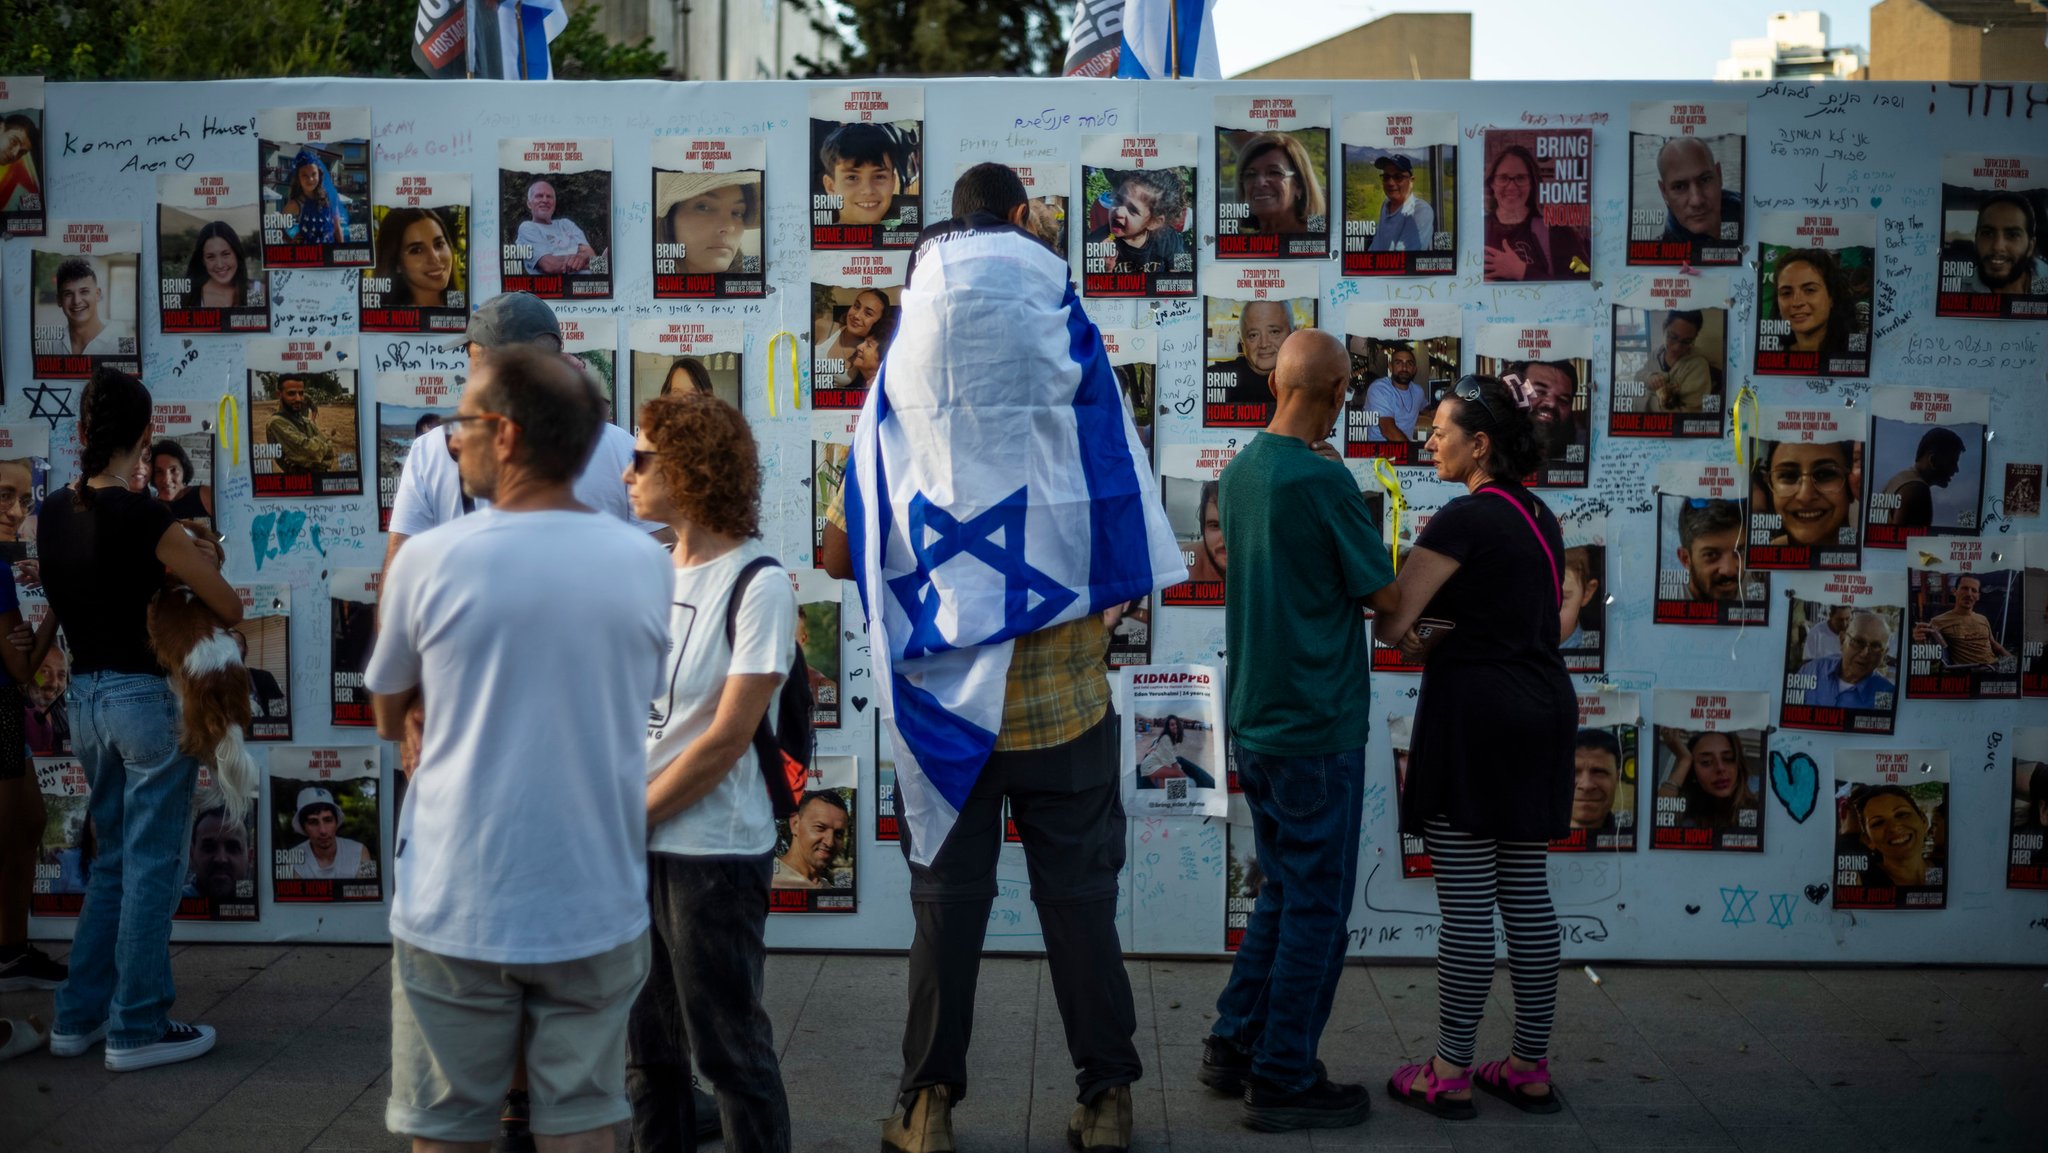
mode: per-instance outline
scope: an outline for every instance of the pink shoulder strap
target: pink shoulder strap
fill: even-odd
[[[1549,561],[1549,572],[1553,578],[1554,592],[1557,603],[1561,608],[1562,598],[1560,567],[1555,554],[1544,537],[1534,518],[1526,508],[1504,491],[1495,487],[1488,487],[1483,490],[1504,499],[1521,514]]]

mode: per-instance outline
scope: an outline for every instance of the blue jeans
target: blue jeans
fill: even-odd
[[[68,696],[75,754],[84,768],[90,788],[89,810],[98,845],[69,957],[69,978],[56,994],[56,1030],[69,1034],[87,1033],[109,1022],[108,1047],[129,1048],[153,1043],[163,1036],[175,995],[168,948],[172,918],[186,873],[186,846],[197,773],[197,762],[178,750],[179,704],[164,677],[93,671],[72,676]]]
[[[1215,1034],[1252,1052],[1254,1075],[1284,1091],[1299,1091],[1314,1084],[1317,1045],[1329,1017],[1346,950],[1348,918],[1356,895],[1363,784],[1363,750],[1316,757],[1270,756],[1235,745],[1239,776],[1252,818],[1258,865],[1265,876],[1218,1004]]]

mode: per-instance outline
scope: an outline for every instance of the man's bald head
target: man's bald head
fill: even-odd
[[[1688,232],[1713,238],[1718,235],[1722,219],[1722,179],[1720,165],[1707,145],[1696,137],[1678,137],[1670,140],[1660,149],[1657,159],[1659,191],[1673,218]]]
[[[1302,329],[1294,332],[1282,343],[1270,382],[1275,395],[1285,404],[1292,393],[1306,393],[1317,397],[1334,392],[1340,400],[1348,387],[1350,372],[1350,358],[1342,343],[1330,333],[1314,329]]]

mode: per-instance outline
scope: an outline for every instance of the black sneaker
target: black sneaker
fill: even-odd
[[[536,1145],[530,1127],[530,1098],[527,1090],[511,1090],[508,1094],[501,1109],[500,1132],[492,1147],[493,1153],[536,1153]]]
[[[190,1060],[203,1055],[214,1047],[216,1039],[215,1029],[206,1025],[191,1025],[171,1020],[165,1034],[155,1042],[142,1046],[119,1048],[109,1045],[105,1048],[104,1067],[111,1072],[127,1072]]]
[[[1242,1097],[1246,1080],[1251,1074],[1254,1056],[1249,1048],[1211,1033],[1203,1041],[1203,1058],[1196,1077],[1201,1083],[1215,1091],[1233,1097]],[[1314,1066],[1319,1079],[1326,1077],[1326,1068],[1319,1059]]]
[[[1235,1042],[1212,1033],[1204,1038],[1202,1059],[1197,1075],[1198,1081],[1216,1092],[1240,1098],[1245,1090],[1245,1079],[1250,1073],[1254,1061],[1251,1051]]]
[[[1322,1076],[1307,1089],[1290,1093],[1272,1086],[1258,1077],[1246,1075],[1241,1122],[1248,1128],[1263,1132],[1316,1128],[1343,1128],[1361,1124],[1368,1118],[1371,1094],[1365,1085],[1337,1084]]]
[[[32,945],[23,944],[15,953],[0,960],[0,992],[14,992],[28,990],[54,990],[65,981],[68,975],[68,966],[54,960]]]

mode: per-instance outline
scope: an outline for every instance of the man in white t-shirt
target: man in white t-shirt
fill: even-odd
[[[688,391],[656,399],[645,410],[627,480],[635,514],[665,522],[675,532],[667,662],[646,720],[647,895],[654,943],[651,975],[632,1013],[627,1077],[636,1150],[692,1149],[704,1107],[690,1091],[691,1055],[718,1096],[719,1111],[730,1124],[725,1148],[750,1153],[787,1153],[790,1147],[788,1111],[770,1022],[759,998],[776,821],[753,738],[764,721],[772,732],[779,714],[779,690],[793,663],[797,607],[790,578],[760,546],[758,451],[743,415],[714,396]],[[786,790],[787,776],[779,762],[770,770]]]
[[[413,442],[405,458],[394,499],[384,566],[386,570],[407,539],[488,504],[462,491],[448,426],[430,428]],[[471,374],[488,364],[496,351],[524,344],[559,353],[563,345],[559,322],[548,304],[528,292],[503,293],[481,306],[469,321],[466,337]],[[598,440],[573,485],[578,501],[628,521],[649,533],[665,532],[661,524],[633,519],[620,476],[632,458],[632,435],[608,421],[600,427]]]
[[[530,248],[525,266],[528,273],[537,275],[586,272],[597,254],[578,225],[569,219],[556,217],[557,197],[554,187],[548,181],[536,181],[526,190],[526,205],[530,219],[520,224],[515,234],[515,243]]]
[[[611,1126],[628,1117],[625,1065],[627,1017],[647,973],[645,708],[662,678],[672,582],[668,557],[648,536],[578,502],[571,485],[602,424],[595,385],[551,350],[515,347],[496,352],[471,381],[453,417],[462,488],[494,506],[421,535],[390,565],[380,592],[380,632],[366,676],[380,737],[401,739],[414,704],[424,701],[421,754],[394,840],[392,1069],[386,1126],[424,1141],[487,1143],[498,1130],[499,1108],[522,1053],[532,1086],[531,1130],[562,1150],[609,1148]]]
[[[376,859],[361,842],[339,836],[340,810],[331,791],[315,786],[306,786],[299,791],[292,829],[308,839],[285,852],[284,873],[295,879],[375,879]]]

